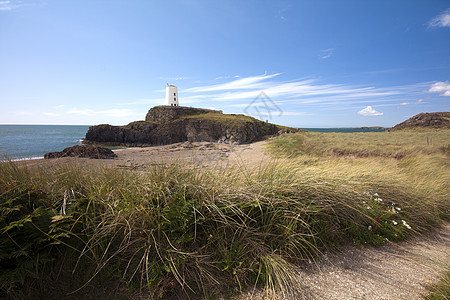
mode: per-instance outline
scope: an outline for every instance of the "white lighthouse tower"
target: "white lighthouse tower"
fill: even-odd
[[[165,105],[172,106],[179,106],[179,104],[177,88],[176,86],[167,84],[166,86],[166,90]]]

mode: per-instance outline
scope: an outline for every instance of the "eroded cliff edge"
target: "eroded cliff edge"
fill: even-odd
[[[286,132],[296,132],[298,129],[267,123],[245,115],[223,114],[222,111],[176,106],[157,106],[150,109],[147,114],[145,121],[136,121],[124,126],[114,126],[106,124],[98,125],[90,127],[86,135],[85,142],[95,144],[138,146],[147,146],[162,145],[180,142],[190,141],[197,142],[202,141],[215,142],[236,143],[240,144],[249,143],[261,140],[268,136]]]

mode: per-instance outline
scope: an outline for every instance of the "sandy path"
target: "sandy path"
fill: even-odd
[[[401,243],[384,245],[379,247],[365,247],[361,248],[347,247],[337,252],[324,254],[317,263],[311,262],[305,266],[299,266],[296,277],[298,286],[295,295],[284,296],[280,294],[272,294],[266,291],[255,291],[244,294],[238,299],[372,299],[422,299],[427,293],[425,285],[438,281],[442,271],[450,266],[450,223],[432,233],[409,240]]]

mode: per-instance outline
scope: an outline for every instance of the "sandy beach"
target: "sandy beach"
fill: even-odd
[[[265,153],[265,140],[251,144],[235,145],[206,142],[186,142],[160,146],[136,148],[130,148],[114,150],[118,158],[112,159],[103,159],[75,158],[71,157],[51,159],[44,159],[26,160],[22,162],[28,165],[40,165],[44,167],[69,163],[79,164],[93,166],[102,166],[115,167],[139,171],[143,171],[150,166],[171,163],[178,163],[189,164],[193,166],[211,166],[231,164],[242,164],[247,167],[252,166],[257,166],[264,162],[270,161],[270,156]]]

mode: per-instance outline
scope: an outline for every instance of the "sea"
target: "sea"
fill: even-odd
[[[43,158],[45,153],[50,152],[61,151],[66,148],[74,145],[81,144],[90,126],[66,125],[0,125],[0,160],[9,160],[32,159]]]
[[[0,160],[11,160],[32,159],[43,158],[45,153],[50,152],[61,151],[66,148],[74,145],[81,144],[90,126],[78,125],[0,125]],[[301,128],[309,131],[320,132],[359,132],[384,131],[384,129],[364,128]]]
[[[308,131],[315,132],[337,132],[344,133],[363,132],[382,132],[386,131],[386,128],[373,128],[367,127],[359,128],[345,127],[343,128],[300,128]]]

